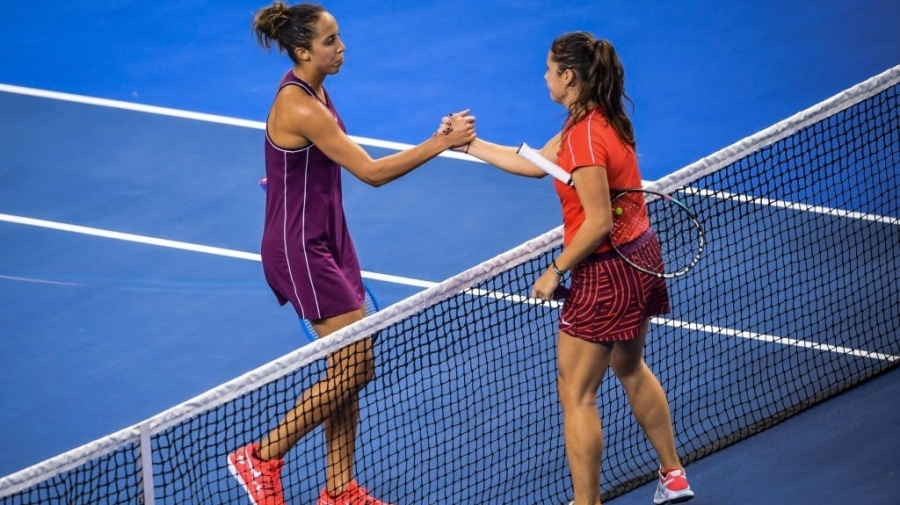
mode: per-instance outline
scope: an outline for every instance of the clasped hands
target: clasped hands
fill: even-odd
[[[463,137],[464,141],[456,143],[456,138],[450,148],[456,151],[467,151],[469,144],[475,139],[476,135],[474,126],[475,120],[475,116],[469,116],[470,108],[456,113],[451,113],[447,116],[443,117],[436,133],[440,135],[455,135]]]

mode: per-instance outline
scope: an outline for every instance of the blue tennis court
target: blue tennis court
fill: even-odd
[[[262,173],[262,121],[287,59],[258,49],[248,30],[253,2],[156,3],[154,7],[71,2],[40,18],[24,3],[4,6],[0,80],[0,359],[3,414],[0,418],[1,477],[138,422],[304,345],[296,317],[277,305],[262,277],[258,254],[264,196],[256,184]],[[626,64],[644,178],[652,181],[895,65],[900,48],[893,21],[900,12],[893,2],[742,3],[713,9],[697,1],[664,6],[644,1],[598,8],[573,2],[537,2],[505,6],[468,3],[424,6],[410,1],[361,7],[350,2],[329,2],[349,47],[346,66],[326,83],[350,129],[375,157],[426,138],[446,112],[470,107],[478,118],[479,135],[498,142],[539,144],[561,126],[562,111],[549,100],[541,77],[548,41],[563,31],[585,29],[614,41]],[[558,203],[547,181],[524,181],[452,154],[438,159],[396,183],[374,190],[345,175],[345,203],[364,272],[382,307],[390,305],[559,225]],[[865,503],[889,503],[900,491],[896,461],[899,373],[895,369],[750,438],[687,466],[700,503],[838,503],[854,497]],[[751,330],[757,334],[782,333],[790,322],[761,318]],[[613,500],[615,504],[648,503],[652,492],[645,486]],[[887,237],[898,237],[897,224],[867,221],[861,227],[883,227]],[[897,342],[897,329],[885,322],[883,338]],[[838,322],[822,318],[823,342]],[[880,296],[875,282],[871,291],[852,294],[862,300]],[[791,217],[780,213],[770,222],[789,228]],[[864,273],[894,283],[897,272]],[[727,306],[719,320],[695,323],[727,327]]]

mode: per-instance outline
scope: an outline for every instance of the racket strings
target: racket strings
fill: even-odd
[[[610,241],[616,246],[622,246],[635,240],[651,226],[648,216],[647,205],[642,194],[638,192],[628,192],[613,200],[613,226],[609,234]]]
[[[665,203],[661,202],[653,212],[654,222],[652,226],[656,232],[659,241],[662,246],[662,257],[666,269],[660,272],[670,273],[683,271],[690,267],[699,253],[698,246],[701,242],[700,232],[694,219],[681,207],[673,203]]]
[[[691,213],[672,198],[656,198],[643,205],[643,198],[626,200],[621,197],[614,200],[613,209],[614,215],[617,219],[610,234],[610,241],[613,246],[626,261],[639,269],[649,273],[665,277],[676,276],[689,270],[699,259],[703,245],[702,231],[699,224]],[[644,235],[648,228],[654,232],[650,235]],[[635,204],[639,200],[641,205]]]

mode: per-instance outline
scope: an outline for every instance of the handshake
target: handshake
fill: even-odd
[[[471,110],[467,109],[456,113],[451,113],[447,116],[443,117],[439,126],[434,136],[445,136],[450,144],[450,148],[456,151],[467,153],[470,143],[476,138],[476,134],[474,125],[476,117],[468,115]]]

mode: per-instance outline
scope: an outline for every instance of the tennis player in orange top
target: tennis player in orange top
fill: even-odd
[[[564,226],[564,248],[533,286],[532,297],[550,301],[562,279],[571,272],[571,284],[560,316],[558,344],[558,386],[564,421],[564,437],[574,491],[574,505],[599,505],[601,461],[603,445],[602,423],[598,415],[597,392],[609,366],[623,385],[636,418],[660,458],[659,479],[653,502],[657,504],[685,502],[693,497],[676,450],[668,401],[659,381],[643,360],[643,350],[651,317],[669,312],[669,301],[665,281],[628,266],[611,248],[605,239],[612,226],[611,190],[641,187],[632,122],[625,111],[624,69],[612,44],[583,31],[560,36],[552,43],[546,63],[545,78],[552,100],[566,107],[569,115],[561,131],[544,145],[540,154],[572,174],[574,188],[555,180],[555,188],[561,200]],[[478,138],[460,150],[513,174],[538,178],[545,176],[545,172],[516,154],[517,148],[493,144]],[[649,254],[660,254],[657,241],[646,241],[647,246]],[[444,119],[439,131],[446,131],[450,117]]]

